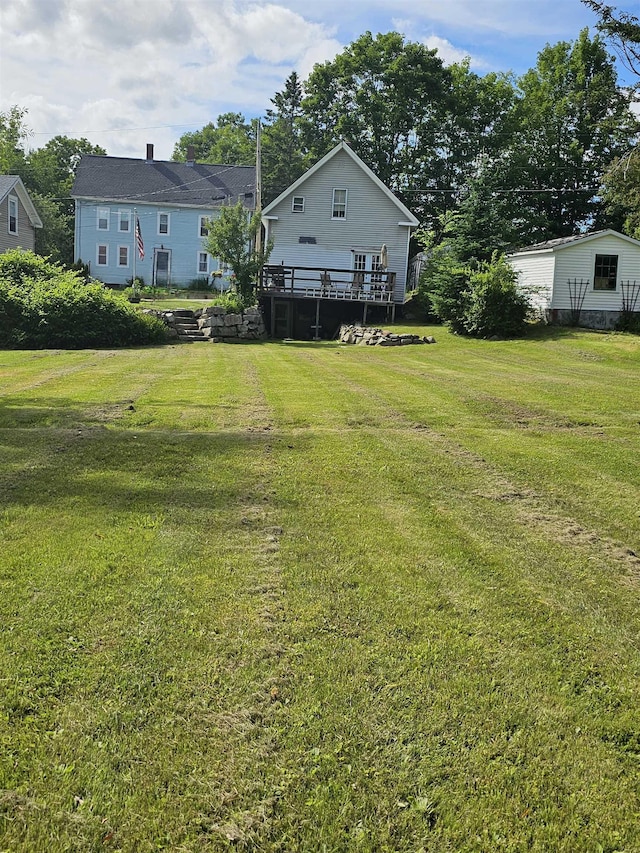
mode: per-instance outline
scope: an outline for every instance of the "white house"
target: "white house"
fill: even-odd
[[[366,318],[367,307],[382,305],[392,310],[405,300],[410,234],[420,222],[345,142],[341,142],[264,209],[262,216],[266,240],[272,243],[270,266],[265,271],[260,289],[268,312],[271,303],[272,332],[295,333],[295,317],[302,316],[310,329],[324,324],[322,316],[336,318],[338,302],[345,310],[358,311]],[[308,310],[315,307],[315,324]]]
[[[519,274],[519,285],[530,297],[535,308],[551,322],[563,324],[573,323],[592,328],[613,328],[623,312],[640,312],[640,242],[613,230],[604,230],[549,241],[530,246],[510,255],[508,261]]]
[[[0,175],[0,253],[15,248],[20,248],[33,251],[35,247],[35,230],[44,226],[20,177],[16,175]]]

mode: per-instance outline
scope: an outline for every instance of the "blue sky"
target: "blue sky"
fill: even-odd
[[[435,49],[446,63],[470,56],[473,69],[480,73],[508,70],[520,74],[535,65],[537,54],[547,43],[575,39],[582,27],[595,25],[595,16],[578,0],[269,0],[101,0],[15,0],[2,6],[0,25],[3,46],[0,56],[0,111],[17,104],[28,109],[27,121],[34,132],[29,144],[37,148],[55,134],[86,137],[113,155],[143,157],[146,142],[154,142],[156,157],[168,159],[179,136],[187,130],[197,129],[229,109],[251,117],[261,115],[294,68],[304,80],[315,63],[329,60],[365,31],[382,32],[396,30]],[[625,0],[623,10],[640,16],[640,2]],[[621,81],[629,78],[621,67]]]

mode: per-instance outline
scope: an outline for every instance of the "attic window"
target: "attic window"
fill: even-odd
[[[333,188],[332,219],[346,219],[347,201],[347,189]]]
[[[11,234],[18,235],[18,202],[17,198],[13,196],[9,196],[8,201],[8,232]]]
[[[600,255],[596,254],[595,258],[594,281],[594,290],[616,290],[617,282],[617,277],[618,255]]]
[[[292,200],[292,212],[297,213],[303,213],[305,208],[305,201],[304,197],[300,196],[294,196]]]
[[[317,242],[316,237],[300,236],[299,239],[299,243],[302,244],[314,244],[314,246]]]

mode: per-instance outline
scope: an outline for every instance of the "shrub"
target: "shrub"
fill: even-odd
[[[75,348],[136,345],[160,342],[166,338],[166,328],[160,319],[137,312],[123,296],[105,288],[99,283],[85,283],[77,272],[67,271],[29,252],[9,252],[0,257],[0,346],[16,348],[39,348],[54,347]]]
[[[234,291],[227,291],[212,300],[213,304],[223,306],[229,313],[242,313],[248,306],[240,294]],[[253,304],[254,299],[250,299],[250,304]]]
[[[428,283],[422,288],[428,298],[431,309],[453,332],[478,337],[512,337],[523,333],[531,309],[527,297],[517,289],[517,275],[503,256],[493,255],[491,262],[482,262],[474,267],[461,265],[452,254],[442,250],[435,253],[432,261],[427,266]]]
[[[462,322],[467,334],[480,337],[512,337],[522,334],[526,326],[526,321],[531,309],[528,299],[517,287],[517,273],[507,262],[503,256],[494,256],[489,263],[482,263],[480,269],[472,273],[469,280],[469,289],[465,299],[464,314]]]
[[[216,289],[212,282],[206,277],[198,277],[190,280],[186,287],[186,291],[207,292],[214,292]]]

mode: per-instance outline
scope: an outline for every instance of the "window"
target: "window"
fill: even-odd
[[[305,201],[304,197],[300,196],[294,196],[292,202],[292,212],[299,213],[303,213],[305,206]]]
[[[158,235],[169,235],[169,213],[158,213]]]
[[[333,189],[332,219],[346,219],[347,199],[347,189]]]
[[[109,216],[110,212],[108,208],[98,208],[97,213],[97,230],[101,230],[105,231],[109,230]]]
[[[354,271],[364,272],[366,269],[366,254],[358,253],[354,253]]]
[[[118,211],[118,228],[119,232],[130,232],[130,221],[131,215],[129,211],[123,210]]]
[[[97,245],[97,266],[108,266],[108,245]]]
[[[199,236],[202,238],[206,238],[208,235],[208,231],[207,224],[208,217],[201,215],[199,218]]]
[[[118,266],[123,267],[129,267],[129,246],[118,246]]]
[[[197,271],[199,275],[208,275],[209,270],[208,267],[209,255],[205,252],[198,252],[197,263]]]
[[[18,233],[18,202],[17,197],[9,196],[8,201],[8,232],[17,235]]]
[[[594,290],[616,290],[617,282],[617,277],[618,255],[595,255],[594,285]]]

